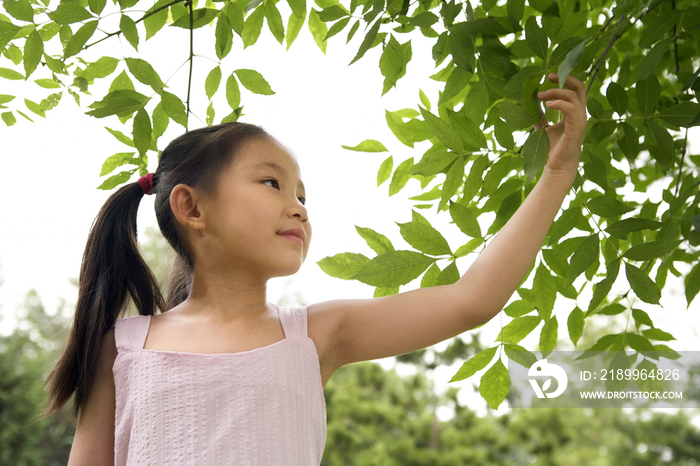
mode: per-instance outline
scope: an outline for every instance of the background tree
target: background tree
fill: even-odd
[[[659,304],[669,273],[682,278],[688,307],[700,290],[698,169],[700,155],[690,153],[689,135],[700,122],[697,92],[700,88],[700,7],[691,0],[652,1],[638,0],[489,0],[476,4],[468,1],[410,0],[317,0],[314,7],[301,0],[228,0],[196,4],[193,0],[78,0],[55,3],[45,0],[4,0],[0,21],[1,79],[32,81],[39,87],[20,96],[0,95],[1,117],[8,126],[16,123],[17,117],[44,116],[68,93],[90,116],[123,125],[109,131],[127,147],[104,162],[102,189],[110,189],[147,170],[148,156],[157,154],[170,120],[188,129],[193,118],[208,123],[237,120],[243,112],[241,89],[268,96],[275,93],[259,71],[237,68],[227,59],[238,36],[244,47],[254,46],[265,26],[278,41],[290,47],[305,25],[323,51],[327,40],[342,33],[357,46],[356,62],[372,47],[381,47],[382,93],[389,92],[406,73],[415,40],[431,43],[436,72],[432,78],[443,86],[437,102],[421,95],[420,104],[386,112],[387,125],[399,141],[410,147],[427,140],[429,149],[397,164],[388,156],[377,173],[378,184],[390,180],[389,195],[397,194],[411,178],[419,181],[424,193],[413,198],[412,221],[399,225],[401,235],[415,250],[397,251],[387,236],[365,227],[357,230],[377,254],[373,259],[357,253],[342,253],[318,262],[325,272],[338,278],[357,280],[376,288],[375,296],[391,295],[421,276],[420,287],[448,284],[458,280],[457,258],[476,253],[503,226],[531,190],[545,162],[548,146],[543,130],[534,131],[543,111],[535,98],[548,71],[557,71],[561,82],[572,72],[587,82],[589,120],[579,176],[549,234],[545,248],[505,314],[514,320],[504,325],[497,343],[469,360],[454,380],[465,378],[487,367],[480,392],[492,408],[498,407],[508,392],[508,375],[504,362],[526,335],[538,332],[540,350],[552,351],[563,334],[576,346],[589,322],[601,315],[622,315],[630,324],[621,332],[605,335],[587,349],[639,351],[636,363],[655,364],[651,350],[667,350],[671,335],[657,328],[643,306]],[[177,91],[139,50],[145,41],[163,34],[165,28],[181,29],[189,54],[175,73],[186,73],[186,86]],[[207,63],[194,55],[195,30],[210,25],[215,59],[203,82],[194,82],[193,66]],[[450,217],[466,237],[463,245],[454,248],[417,210],[431,208]],[[104,43],[123,37],[137,55],[118,58],[93,53]],[[350,150],[384,152],[383,143],[368,139]],[[655,187],[664,191],[661,199],[653,202],[649,194]],[[227,109],[216,106],[214,96],[225,98]],[[557,115],[545,110],[549,122]]]

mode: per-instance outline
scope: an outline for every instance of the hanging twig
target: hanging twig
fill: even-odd
[[[192,0],[187,0],[186,3],[189,9],[190,35],[189,75],[188,79],[187,98],[186,103],[187,111],[186,115],[188,123],[189,119],[190,111],[190,99],[192,79],[193,67],[193,58],[194,54],[193,49],[193,5]],[[186,132],[188,129],[188,125],[187,123],[186,128]]]

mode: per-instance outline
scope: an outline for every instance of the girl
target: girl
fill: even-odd
[[[67,346],[50,377],[50,412],[56,412],[75,394],[75,415],[80,415],[68,465],[272,465],[311,466],[320,464],[326,433],[323,388],[335,370],[349,363],[403,354],[443,341],[488,321],[502,309],[529,269],[564,198],[576,176],[586,121],[586,96],[582,82],[569,75],[564,86],[540,93],[539,98],[563,114],[562,122],[546,127],[551,146],[542,176],[520,208],[456,284],[420,289],[376,299],[326,301],[303,307],[279,308],[266,300],[266,284],[269,278],[294,274],[305,261],[312,235],[298,163],[283,146],[257,126],[235,123],[202,128],[178,137],[162,152],[156,172],[117,190],[103,206],[90,232],[81,269],[77,311]],[[140,255],[136,239],[136,212],[143,194],[156,194],[155,209],[161,231],[181,260],[167,299],[162,298],[157,282]],[[128,292],[141,315],[120,319]],[[559,82],[554,73],[548,79]]]

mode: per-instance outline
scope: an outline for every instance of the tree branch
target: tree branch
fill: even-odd
[[[142,17],[135,21],[135,25],[141,22],[147,18],[175,4],[183,2],[187,2],[189,0],[173,0],[173,1],[165,5],[147,13]],[[84,46],[82,50],[86,50],[91,47],[109,38],[122,33],[121,29],[111,33],[109,33],[104,37],[88,45]]]

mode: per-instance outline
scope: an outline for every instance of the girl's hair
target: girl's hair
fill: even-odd
[[[150,315],[168,310],[184,301],[188,297],[192,282],[193,259],[179,230],[169,201],[172,188],[179,184],[184,184],[208,194],[214,191],[218,182],[218,175],[229,166],[242,143],[255,138],[270,138],[269,134],[258,126],[242,123],[227,123],[190,131],[173,140],[160,155],[158,167],[154,175],[155,211],[161,232],[178,254],[171,273],[168,297],[164,299],[156,279],[139,252],[137,240],[136,218],[139,204],[144,194],[138,182],[126,184],[110,196],[99,212],[91,228],[83,257],[79,279],[79,295],[72,328],[63,352],[46,382],[49,386],[48,406],[44,414],[56,414],[75,392],[73,414],[77,416],[92,388],[97,368],[98,353],[104,334],[111,329],[127,307],[127,292],[141,315]]]

